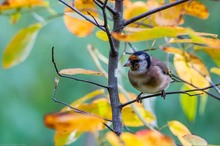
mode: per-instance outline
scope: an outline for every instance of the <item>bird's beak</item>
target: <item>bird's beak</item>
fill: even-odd
[[[131,65],[131,63],[129,59],[124,65],[123,67],[130,67]]]

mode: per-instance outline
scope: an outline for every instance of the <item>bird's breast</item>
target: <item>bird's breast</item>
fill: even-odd
[[[147,72],[137,73],[139,72],[134,72],[130,70],[128,74],[129,80],[133,87],[140,91],[144,93],[149,93],[153,94],[154,93],[158,93],[165,89],[169,86],[170,81],[171,81],[169,76],[162,74],[158,71],[158,73],[156,69],[156,71],[152,73]]]

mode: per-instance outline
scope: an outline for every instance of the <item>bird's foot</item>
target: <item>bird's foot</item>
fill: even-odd
[[[141,95],[144,94],[142,92],[137,96],[136,100],[138,103],[142,103]]]
[[[166,94],[165,90],[162,90],[161,95],[161,96],[164,100],[166,96]]]

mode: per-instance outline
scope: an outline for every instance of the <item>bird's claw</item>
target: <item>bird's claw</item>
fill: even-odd
[[[165,90],[162,90],[161,95],[161,96],[164,100],[166,96],[166,94]]]
[[[137,96],[136,100],[138,103],[142,103],[141,95],[144,94],[142,92]]]

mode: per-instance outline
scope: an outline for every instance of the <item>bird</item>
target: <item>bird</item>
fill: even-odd
[[[124,67],[130,67],[130,68],[128,72],[128,77],[131,84],[136,89],[141,92],[137,97],[136,101],[141,102],[141,95],[144,94],[154,94],[161,93],[161,96],[165,99],[166,94],[165,90],[169,87],[170,83],[173,81],[169,70],[165,64],[160,60],[154,57],[149,55],[147,52],[143,51],[136,51],[130,55],[127,61],[124,65]]]

